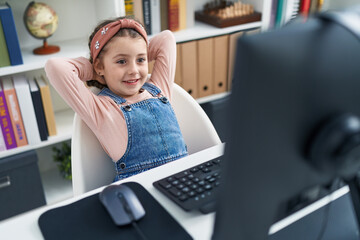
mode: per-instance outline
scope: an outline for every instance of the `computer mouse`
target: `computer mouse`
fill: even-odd
[[[145,211],[143,207],[135,193],[128,186],[121,184],[119,185],[111,185],[107,187],[99,194],[99,198],[102,203],[111,217],[115,224],[119,226],[123,226],[131,223],[140,219],[145,216]]]

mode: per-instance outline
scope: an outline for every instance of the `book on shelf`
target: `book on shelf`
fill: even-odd
[[[303,15],[305,17],[307,17],[309,13],[310,10],[311,0],[301,0],[299,11],[299,13]],[[316,0],[312,0],[314,1]]]
[[[126,16],[128,16],[133,17],[134,15],[133,0],[126,0],[124,1],[125,7],[125,12]]]
[[[4,4],[0,5],[0,17],[6,42],[10,60],[11,65],[16,65],[23,64],[22,53],[21,53],[19,41],[16,29],[15,21],[14,20],[12,10],[9,4],[5,3],[7,4]]]
[[[160,11],[161,27],[161,31],[168,29],[168,0],[160,0]]]
[[[48,82],[46,81],[44,76],[42,74],[41,76],[36,78],[36,81],[40,90],[41,97],[43,105],[45,116],[47,127],[48,132],[49,136],[53,136],[57,135],[57,131],[55,118],[50,90]]]
[[[168,0],[168,29],[175,32],[179,30],[180,23],[179,22],[179,0]]]
[[[144,25],[144,21],[143,8],[142,0],[133,0],[133,4],[134,18],[140,22]]]
[[[150,5],[150,0],[144,0],[142,1],[143,7],[142,5],[143,11],[144,26],[148,35],[154,34],[152,32],[151,12]]]
[[[21,113],[23,118],[23,121],[27,138],[29,145],[33,145],[37,144],[41,142],[39,131],[34,108],[31,96],[29,84],[25,75],[14,75],[13,78],[14,87],[17,95]]]
[[[195,22],[195,14],[194,3],[195,1],[190,0],[186,0],[186,28],[192,28],[194,26]]]
[[[0,67],[9,66],[11,65],[8,51],[6,42],[5,37],[3,30],[1,19],[0,20]]]
[[[6,149],[10,149],[18,147],[17,146],[13,128],[11,122],[11,120],[8,108],[6,102],[5,95],[2,87],[0,83],[0,123],[2,132],[6,147]]]
[[[187,25],[187,0],[178,0],[179,2],[179,30],[181,30],[186,29]]]
[[[24,126],[22,117],[18,101],[12,79],[9,77],[1,79],[1,81],[5,97],[11,120],[12,125],[14,132],[16,142],[18,147],[28,145],[27,139]]]
[[[151,34],[153,35],[158,33],[161,32],[161,28],[160,7],[160,0],[150,0],[151,21]]]
[[[29,82],[30,92],[33,103],[36,119],[39,131],[41,141],[43,141],[47,140],[48,136],[47,126],[44,111],[43,105],[39,88],[35,80],[35,78],[31,78],[27,81]]]

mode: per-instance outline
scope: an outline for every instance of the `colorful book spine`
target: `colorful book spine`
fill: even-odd
[[[179,0],[168,0],[168,29],[174,32],[179,30],[180,23],[179,20]]]
[[[11,65],[9,55],[5,38],[1,21],[1,18],[0,20],[0,67],[9,66]]]
[[[22,115],[25,129],[27,138],[29,145],[34,145],[40,143],[41,141],[35,113],[28,82],[25,76],[21,75],[14,75],[13,78],[14,87],[17,95],[21,113]]]
[[[133,0],[125,0],[125,12],[126,16],[134,17],[134,11]]]
[[[301,14],[305,17],[307,17],[309,13],[311,2],[311,0],[302,0],[300,6],[300,12],[299,10],[300,14]]]
[[[11,78],[4,78],[1,82],[2,84],[5,97],[7,106],[8,108],[15,137],[16,141],[18,147],[27,145],[28,144],[22,117],[20,111],[20,109],[13,83]]]
[[[17,146],[15,137],[11,122],[11,120],[7,106],[5,96],[3,90],[1,86],[0,93],[0,123],[5,143],[6,147],[6,149],[10,149],[18,147]]]
[[[4,34],[8,50],[11,65],[16,65],[23,64],[22,53],[21,54],[20,46],[16,29],[16,27],[13,16],[11,8],[8,4],[4,4],[6,5],[0,5],[0,17],[2,24]]]

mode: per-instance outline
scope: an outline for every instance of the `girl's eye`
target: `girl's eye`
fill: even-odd
[[[122,59],[123,60],[119,60],[117,63],[121,64],[125,64],[126,62],[126,60]]]
[[[145,62],[147,60],[144,58],[139,58],[138,61],[140,63]]]

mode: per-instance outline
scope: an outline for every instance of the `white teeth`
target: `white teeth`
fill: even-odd
[[[130,83],[133,83],[137,81],[138,80],[131,80],[126,82]]]

